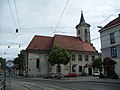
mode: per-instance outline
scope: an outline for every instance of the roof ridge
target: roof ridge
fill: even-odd
[[[41,35],[36,35],[33,37],[48,37],[53,38],[51,36],[47,36]]]
[[[69,37],[73,37],[77,38],[79,37],[68,35],[67,35],[55,34],[54,37],[57,36],[62,36]]]

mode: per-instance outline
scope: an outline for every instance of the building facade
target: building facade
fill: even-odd
[[[104,66],[103,64],[104,70],[104,72],[105,76],[109,77],[111,76],[111,72],[113,72],[108,70],[112,67],[114,67],[114,70],[116,74],[120,77],[120,70],[119,72],[120,66],[120,14],[118,18],[117,16],[117,18],[110,22],[106,25],[99,31],[100,33],[101,40],[101,44],[102,58],[103,62],[109,61],[111,62],[115,61],[114,66],[110,65],[112,66]],[[107,60],[108,59],[110,60]]]
[[[98,57],[98,53],[96,49],[94,47],[90,42],[90,26],[87,22],[86,24],[83,14],[83,12],[81,12],[81,18],[79,24],[76,26],[77,36],[58,35],[54,35],[54,37],[42,36],[35,35],[34,37],[28,46],[24,53],[25,55],[25,68],[24,75],[31,76],[39,76],[51,73],[57,73],[57,69],[55,64],[55,66],[51,66],[47,59],[48,59],[49,54],[54,46],[55,44],[59,44],[60,46],[64,48],[69,52],[71,57],[70,58],[70,62],[66,65],[61,65],[61,73],[64,74],[74,73],[79,74],[79,75],[84,73],[88,75],[92,75],[94,71],[93,72],[92,61],[93,60]]]

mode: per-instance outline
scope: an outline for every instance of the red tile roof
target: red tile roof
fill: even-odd
[[[100,31],[107,28],[120,24],[120,14],[119,17],[118,17],[110,22],[101,29]]]
[[[52,37],[44,36],[38,36],[36,34],[28,46],[27,49],[34,50],[50,50],[52,47],[53,42],[53,38]]]
[[[51,50],[54,44],[58,44],[62,47],[68,50],[79,51],[83,51],[94,52],[98,52],[96,50],[90,43],[81,41],[82,40],[78,37],[71,36],[61,35],[55,35],[54,37],[40,36],[34,36],[33,40],[31,42],[27,48],[29,50]]]

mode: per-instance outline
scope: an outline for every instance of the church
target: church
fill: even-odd
[[[91,45],[90,32],[90,24],[86,23],[84,17],[82,10],[81,12],[81,16],[79,24],[75,26],[76,30],[76,36],[60,35],[56,34],[52,37],[48,36],[35,35],[29,44],[24,53],[25,65],[24,69],[25,67],[24,75],[26,75],[30,77],[34,77],[43,75],[51,73],[57,73],[56,66],[51,66],[47,59],[48,59],[48,56],[52,49],[55,44],[59,44],[62,48],[68,49],[67,50],[70,54],[70,62],[66,65],[61,65],[61,73],[64,74],[76,73],[76,74],[80,75],[84,73],[88,75],[92,75],[94,72],[92,65],[92,61],[96,58],[98,57],[98,53],[92,43]]]

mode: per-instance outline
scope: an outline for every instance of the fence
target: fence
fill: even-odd
[[[4,84],[5,82],[4,81],[6,80],[4,79],[0,81],[0,90],[5,90],[5,88]]]

